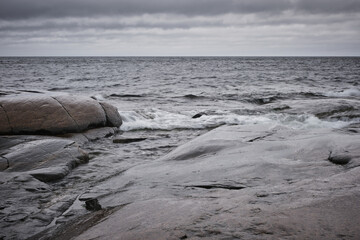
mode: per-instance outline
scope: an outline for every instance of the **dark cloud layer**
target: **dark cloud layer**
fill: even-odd
[[[100,0],[9,0],[0,0],[0,19],[6,20],[23,19],[43,17],[51,17],[55,18],[64,17],[90,17],[106,15],[127,15],[150,14],[160,13],[173,14],[181,14],[191,16],[200,15],[204,16],[225,14],[226,13],[258,13],[263,12],[276,13],[288,10],[299,12],[318,13],[322,14],[330,13],[356,12],[360,11],[360,0]]]
[[[162,55],[278,55],[331,55],[360,55],[360,20],[360,0],[0,0],[0,56],[15,56],[100,55],[122,56],[143,55],[155,56]]]

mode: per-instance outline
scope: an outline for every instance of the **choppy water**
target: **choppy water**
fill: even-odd
[[[211,128],[224,124],[255,124],[261,122],[272,122],[297,127],[315,127],[328,126],[339,127],[359,120],[359,113],[357,109],[360,97],[360,58],[343,57],[180,57],[60,57],[42,58],[0,58],[0,81],[3,94],[16,90],[37,91],[67,92],[92,96],[101,100],[105,99],[117,106],[124,120],[123,131],[147,129],[159,130],[188,129],[202,129]],[[320,105],[326,105],[326,99],[358,100],[335,108],[333,115],[316,115],[318,103],[308,104],[310,100],[324,100]],[[200,112],[204,114],[199,118],[194,119],[191,117]]]

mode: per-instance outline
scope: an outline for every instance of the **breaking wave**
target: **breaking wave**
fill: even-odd
[[[351,89],[347,89],[340,92],[329,92],[325,94],[326,96],[331,97],[360,97],[360,90],[358,89],[353,88]]]
[[[353,119],[350,121],[336,120],[332,121],[318,118],[314,115],[305,113],[301,114],[273,113],[269,113],[261,115],[241,115],[228,111],[217,111],[211,114],[204,114],[197,118],[192,118],[193,115],[189,112],[185,113],[174,113],[154,108],[146,109],[134,111],[121,111],[120,114],[123,119],[123,124],[120,129],[123,131],[148,130],[163,130],[186,129],[199,129],[214,128],[223,125],[245,125],[266,124],[283,125],[292,128],[300,129],[315,128],[340,128],[360,121],[359,119]]]

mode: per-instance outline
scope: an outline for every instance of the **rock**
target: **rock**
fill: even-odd
[[[82,133],[88,140],[92,141],[97,140],[102,138],[106,138],[112,136],[116,133],[116,128],[114,127],[105,127],[101,128],[91,129],[83,133]]]
[[[330,155],[328,158],[329,161],[335,164],[343,165],[348,164],[351,160],[351,156],[345,155]]]
[[[69,167],[64,166],[60,167],[56,167],[42,168],[26,172],[35,178],[43,182],[49,182],[58,180],[63,178],[67,175],[68,175],[70,171]]]
[[[9,163],[7,159],[1,156],[0,157],[0,171],[2,171],[8,168],[9,167]]]
[[[97,199],[96,198],[94,199],[86,200],[85,203],[86,209],[90,211],[97,211],[102,209],[102,208]]]
[[[44,227],[50,223],[38,220],[34,220],[32,217],[38,214],[41,210],[41,201],[48,200],[48,199],[52,192],[52,188],[47,184],[40,181],[28,174],[23,172],[19,173],[1,172],[0,177],[0,188],[1,196],[0,201],[2,221],[0,221],[0,229],[2,229],[2,233],[6,236],[5,239],[26,239],[30,236],[38,231],[40,226]],[[55,216],[48,212],[47,216],[51,218]]]
[[[104,102],[100,102],[100,104],[104,110],[106,115],[107,123],[106,125],[110,127],[120,127],[122,124],[122,120],[117,108],[109,104]]]
[[[58,139],[43,139],[31,141],[17,145],[11,148],[9,153],[3,156],[8,162],[8,166],[5,171],[8,172],[23,172],[28,171],[29,174],[42,181],[46,182],[61,179],[69,173],[71,169],[82,163],[86,163],[89,159],[88,154],[84,151],[74,142],[70,140]]]
[[[7,96],[0,99],[0,134],[59,134],[73,132],[81,132],[85,130],[97,127],[103,127],[107,125],[112,126],[119,127],[122,122],[121,118],[115,107],[105,103],[100,103],[92,98],[66,95],[58,95],[54,96],[42,94],[26,94],[28,95],[12,97]]]
[[[113,193],[99,197],[104,207],[126,204],[124,207],[79,235],[74,239],[113,239],[120,235],[125,239],[178,239],[185,235],[190,239],[289,239],[309,239],[313,236],[325,239],[358,239],[360,235],[360,218],[358,205],[360,186],[360,139],[358,134],[350,134],[329,128],[295,130],[290,128],[261,124],[250,126],[222,126],[192,140],[159,159],[134,166],[115,177],[99,184],[94,188],[103,189]],[[329,149],[338,149],[331,157],[344,154],[351,157],[351,161],[343,168],[323,160],[329,158]],[[338,234],[349,234],[346,238]]]
[[[200,112],[202,113],[198,113],[191,117],[194,119],[199,118],[204,115],[206,115],[206,113]]]

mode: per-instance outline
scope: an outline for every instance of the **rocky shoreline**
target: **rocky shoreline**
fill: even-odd
[[[141,144],[147,139],[143,136],[121,137],[117,136],[122,120],[115,107],[91,98],[65,95],[23,94],[17,97],[1,97],[0,102],[0,161],[1,173],[0,181],[1,195],[0,209],[1,227],[0,239],[223,239],[360,239],[360,209],[358,205],[360,198],[360,126],[355,124],[339,129],[330,128],[298,130],[269,124],[221,126],[186,143],[154,161],[146,161],[126,166],[111,175],[80,189],[76,187],[70,191],[63,190],[69,183],[66,177],[73,177],[72,182],[82,181],[71,173],[76,167],[91,163],[97,152],[88,153],[88,149],[103,139],[115,145],[124,144]],[[101,155],[101,162],[112,157]],[[114,163],[123,156],[115,156]],[[98,163],[94,163],[94,176]],[[109,152],[106,145],[104,153]]]
[[[54,219],[62,214],[75,200],[73,196],[56,196],[62,193],[55,191],[53,183],[64,178],[78,165],[88,163],[90,155],[82,148],[87,142],[115,135],[122,123],[121,118],[116,108],[104,102],[99,102],[91,98],[67,95],[31,94],[23,94],[19,96],[3,97],[0,101],[0,162],[1,175],[0,180],[1,195],[0,210],[2,236],[0,233],[0,239],[25,239],[47,227]]]

